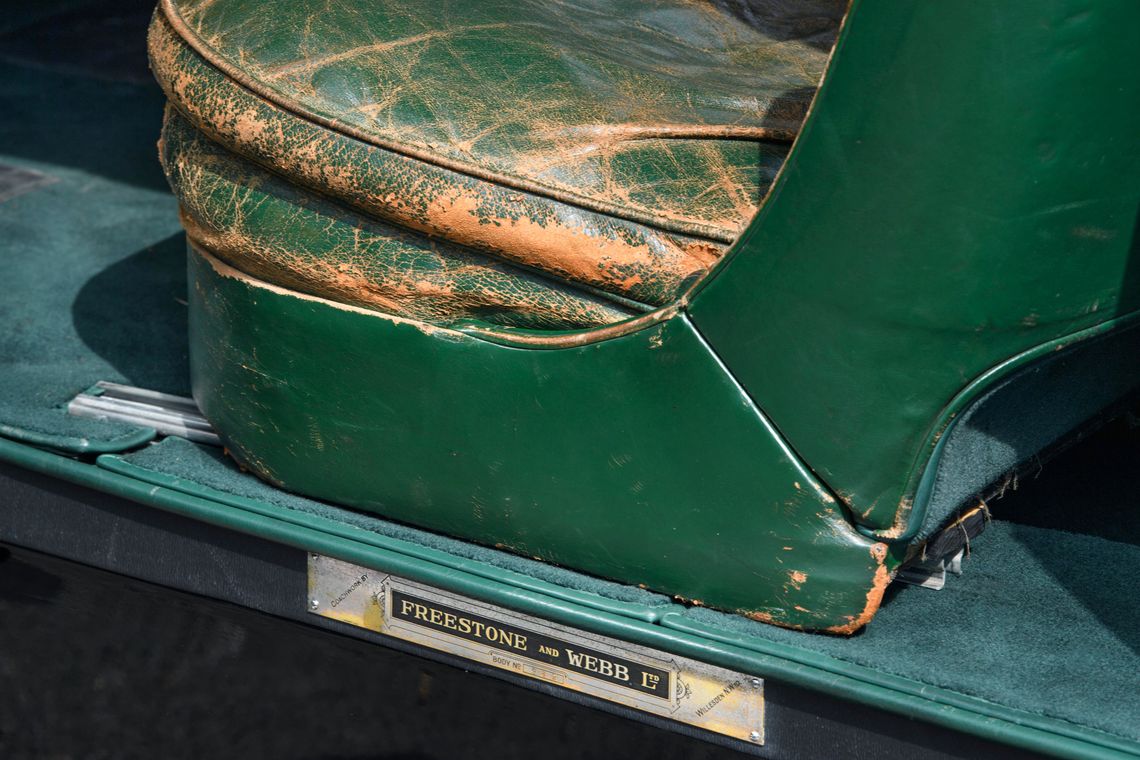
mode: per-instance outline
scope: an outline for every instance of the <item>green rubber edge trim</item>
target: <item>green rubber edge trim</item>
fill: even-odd
[[[648,605],[621,601],[588,592],[571,589],[479,561],[456,556],[418,543],[376,533],[327,518],[273,505],[203,486],[192,481],[148,470],[111,454],[96,459],[99,467],[131,478],[261,515],[281,521],[440,565],[488,579],[613,614],[650,623],[658,622],[662,613],[676,605],[668,604],[655,608]]]
[[[160,486],[8,440],[0,439],[0,459],[24,468],[218,526],[402,576],[550,620],[763,677],[776,679],[1009,745],[1073,760],[1116,760],[1140,757],[1140,743],[1058,721],[1045,722],[1038,716],[915,682],[883,675],[862,667],[774,643],[749,640],[747,648],[730,636],[679,630],[677,616],[665,615],[668,626],[649,623],[596,610],[399,553]]]

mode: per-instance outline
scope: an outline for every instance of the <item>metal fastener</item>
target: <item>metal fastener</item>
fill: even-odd
[[[760,732],[756,731],[752,731],[749,735],[750,741],[755,742],[759,742],[761,738]]]
[[[761,681],[757,678],[753,678],[751,681],[751,686],[755,689],[759,689],[761,685]]]
[[[310,600],[309,604],[310,610],[314,610],[318,609],[319,605],[319,604],[318,600],[314,599]]]

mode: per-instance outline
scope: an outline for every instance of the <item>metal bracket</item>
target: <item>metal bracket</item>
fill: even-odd
[[[74,416],[104,420],[113,420],[155,429],[160,434],[182,437],[195,442],[219,446],[223,444],[210,424],[202,415],[193,399],[100,380],[94,387],[78,395],[68,403],[68,413]]]
[[[964,555],[964,548],[950,557],[945,557],[938,560],[919,562],[905,566],[898,571],[895,580],[911,585],[937,590],[944,587],[947,573],[962,575],[962,562]]]

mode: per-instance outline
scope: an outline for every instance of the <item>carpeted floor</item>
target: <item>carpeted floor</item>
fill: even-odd
[[[130,431],[126,426],[68,418],[62,405],[99,378],[181,393],[188,392],[185,326],[185,268],[176,207],[158,165],[155,145],[161,120],[162,94],[147,76],[144,39],[148,13],[105,12],[76,3],[60,17],[46,17],[46,4],[28,4],[7,9],[0,27],[0,166],[37,173],[46,179],[25,192],[0,193],[0,261],[4,264],[3,296],[0,300],[0,367],[4,377],[0,403],[0,432],[44,444],[85,438],[112,441]],[[75,27],[115,32],[109,45],[106,36],[82,45],[73,39]]]

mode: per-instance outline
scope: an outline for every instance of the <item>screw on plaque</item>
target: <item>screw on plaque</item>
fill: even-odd
[[[753,678],[751,681],[751,686],[755,689],[759,689],[761,685],[761,681],[757,678]]]
[[[309,603],[310,610],[316,610],[319,606],[319,601],[315,599],[311,599]]]
[[[761,738],[760,732],[756,731],[752,731],[749,735],[749,740],[753,742],[759,742]]]

